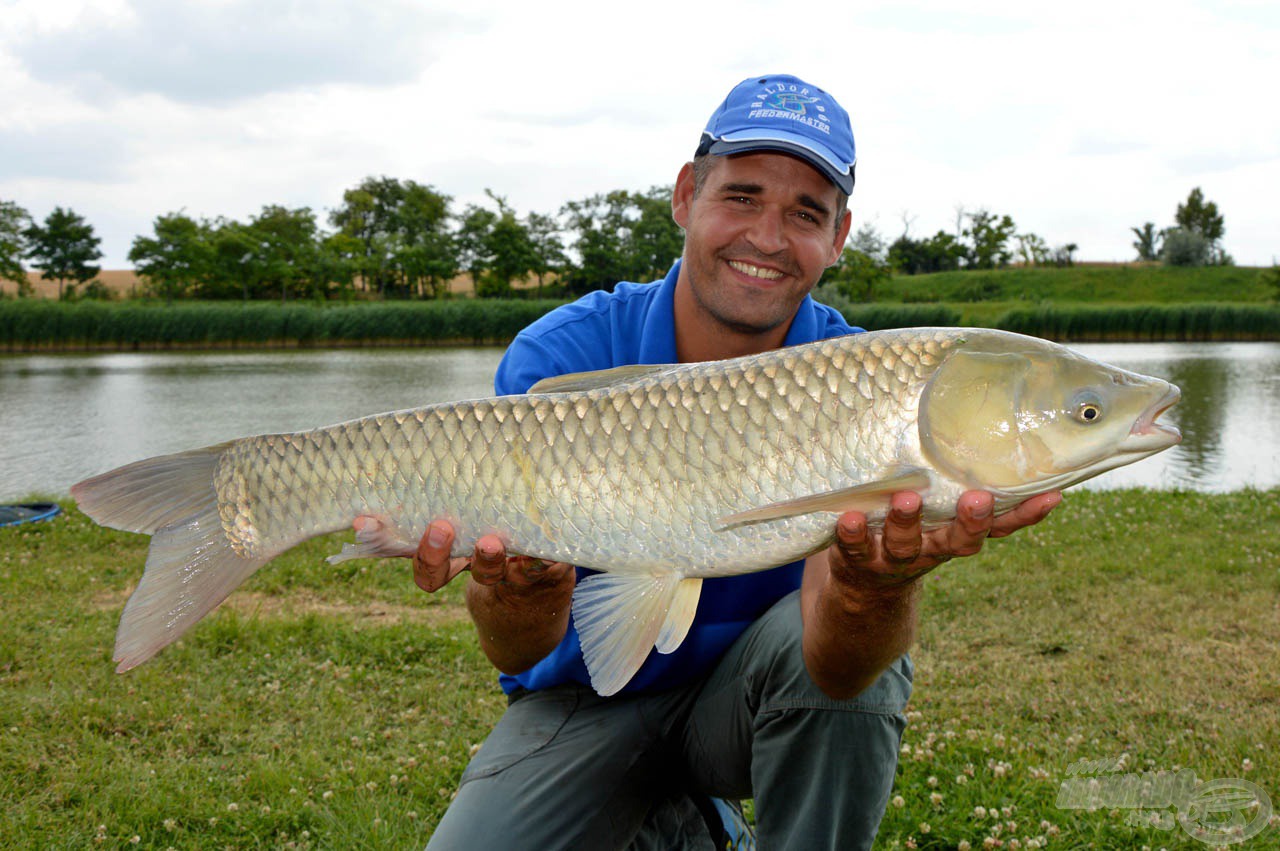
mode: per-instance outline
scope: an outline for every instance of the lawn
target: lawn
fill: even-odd
[[[504,705],[466,619],[459,585],[431,598],[416,589],[406,563],[353,562],[334,568],[321,560],[340,547],[339,537],[312,542],[279,558],[182,640],[133,672],[117,676],[110,661],[114,624],[145,559],[146,537],[101,530],[72,508],[53,521],[0,531],[0,846],[27,848],[419,848],[440,816],[469,756]],[[1121,763],[1125,772],[1192,769],[1200,780],[1240,777],[1280,800],[1280,490],[1214,495],[1136,492],[1076,493],[1044,525],[991,545],[977,558],[955,561],[927,580],[915,689],[896,787],[878,847],[981,848],[988,837],[1008,848],[1206,848],[1177,827],[1133,826],[1135,810],[1068,810],[1055,805],[1059,787],[1083,761]],[[1245,848],[1280,848],[1280,829],[1272,825]]]

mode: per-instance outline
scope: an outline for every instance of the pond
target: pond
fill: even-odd
[[[454,349],[130,353],[0,356],[0,502],[32,494],[62,495],[79,479],[140,458],[193,448],[249,434],[306,429],[383,411],[488,395],[501,348]],[[1183,400],[1167,417],[1182,429],[1185,441],[1175,449],[1092,480],[1088,487],[1143,487],[1213,491],[1280,485],[1280,343],[1245,344],[1092,344],[1073,347],[1095,358],[1172,381],[1183,389]]]

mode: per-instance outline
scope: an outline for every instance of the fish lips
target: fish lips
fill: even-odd
[[[1172,425],[1158,421],[1160,416],[1180,401],[1182,391],[1175,385],[1169,384],[1163,396],[1149,407],[1134,423],[1128,436],[1120,447],[1125,451],[1136,452],[1156,452],[1173,446],[1181,442],[1182,436],[1178,428]]]

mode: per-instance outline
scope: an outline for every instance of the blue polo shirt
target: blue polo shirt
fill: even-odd
[[[663,281],[647,284],[619,283],[612,293],[596,291],[537,320],[517,335],[499,365],[494,386],[500,395],[525,393],[538,381],[551,376],[639,364],[677,363],[674,316],[674,296],[680,265],[678,260]],[[745,629],[782,597],[800,587],[803,560],[765,571],[704,582],[694,622],[683,644],[671,654],[652,653],[622,693],[673,688],[707,672]],[[572,624],[562,642],[534,667],[516,676],[500,675],[503,691],[542,689],[569,682],[591,685],[576,629]],[[805,296],[784,340],[787,347],[860,331],[848,324],[838,312]],[[579,567],[579,578],[591,572]]]

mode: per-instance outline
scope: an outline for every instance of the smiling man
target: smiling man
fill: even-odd
[[[840,516],[834,545],[797,563],[706,583],[687,639],[671,654],[653,653],[617,696],[593,693],[569,607],[580,569],[507,555],[497,536],[481,537],[471,560],[449,560],[452,528],[443,520],[431,524],[414,560],[415,581],[427,591],[437,590],[469,566],[467,600],[483,650],[497,669],[510,706],[465,772],[455,800],[433,835],[428,848],[657,849],[724,847],[725,825],[735,822],[727,799],[754,798],[759,846],[770,849],[857,849],[871,846],[891,790],[912,675],[907,651],[916,625],[919,577],[948,559],[978,552],[984,540],[1039,521],[1059,501],[1056,494],[1040,496],[993,521],[991,495],[972,491],[962,496],[952,525],[922,533],[918,495],[896,493],[884,530],[871,530],[858,512]],[[828,93],[795,77],[774,74],[739,83],[711,117],[694,157],[679,172],[672,200],[673,219],[686,231],[683,255],[662,282],[621,284],[556,310],[521,332],[502,360],[495,382],[498,393],[522,393],[545,377],[628,365],[699,361],[739,356],[856,332],[835,310],[812,301],[808,293],[842,250],[851,223],[846,204],[854,182],[855,148],[848,115]]]

